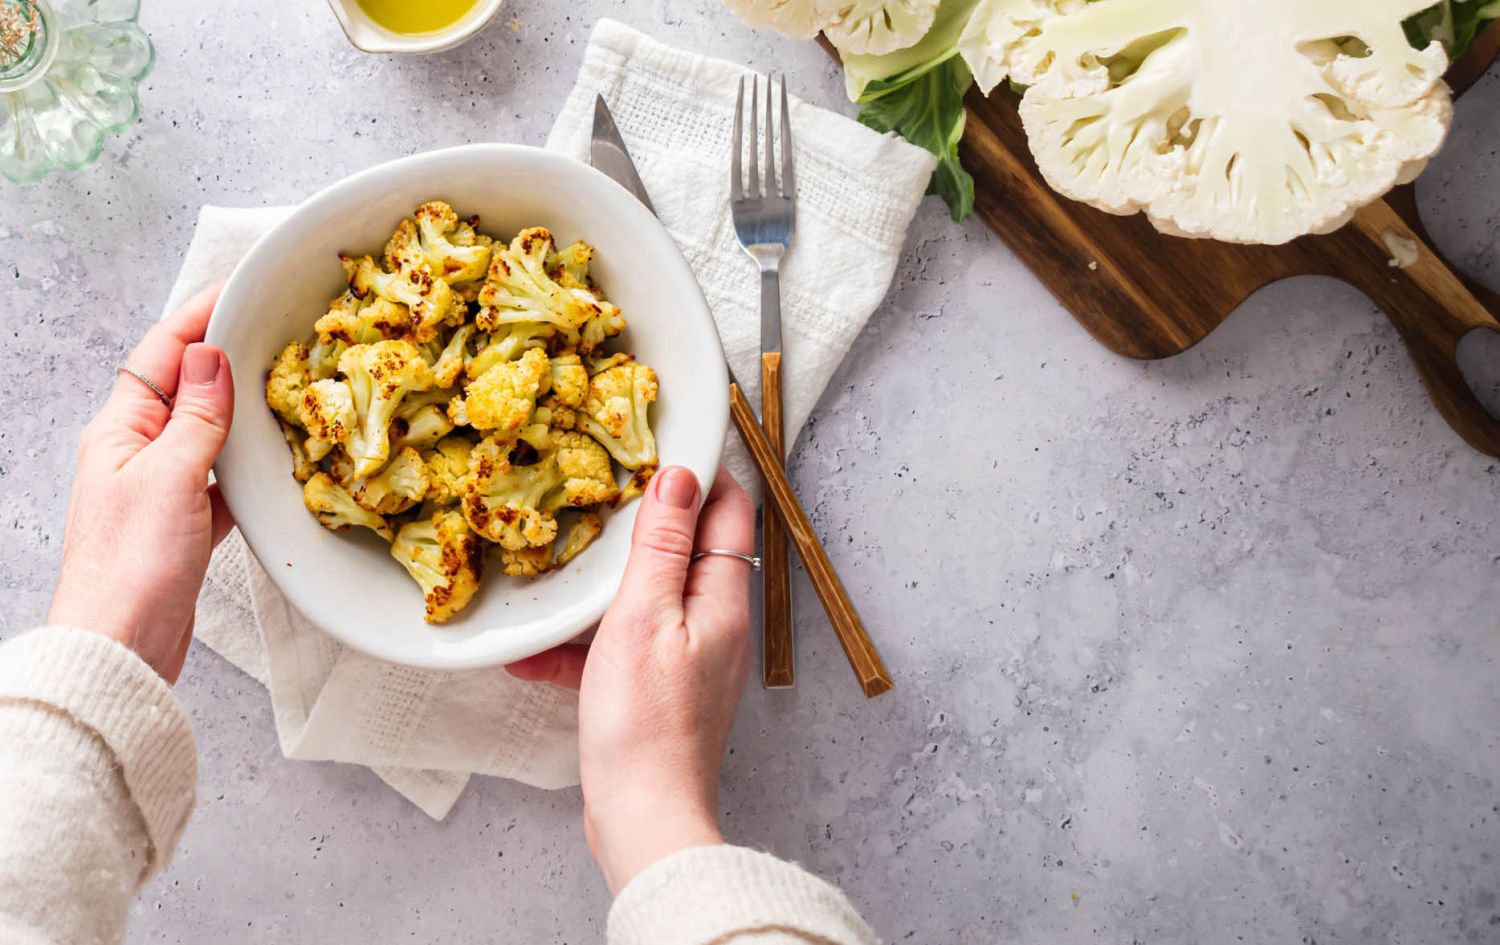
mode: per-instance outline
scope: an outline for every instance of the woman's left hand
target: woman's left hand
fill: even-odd
[[[106,635],[133,649],[170,683],[181,671],[192,635],[195,605],[213,547],[234,525],[208,474],[227,436],[234,409],[229,361],[220,349],[201,343],[219,290],[210,288],[151,329],[125,363],[157,384],[173,402],[170,407],[142,381],[121,370],[107,403],[82,432],[78,466],[68,512],[61,571],[48,620],[50,625],[69,626]]]

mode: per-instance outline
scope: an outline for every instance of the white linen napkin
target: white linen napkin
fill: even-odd
[[[269,688],[281,749],[287,758],[364,764],[433,818],[445,818],[472,773],[507,777],[547,789],[577,784],[577,702],[573,693],[517,681],[499,668],[451,674],[387,664],[342,646],[290,607],[236,532],[219,546],[197,608],[197,638]],[[586,161],[595,93],[605,95],[664,224],[678,242],[702,285],[736,372],[755,396],[759,378],[758,273],[734,236],[729,214],[727,163],[735,90],[745,68],[662,45],[615,21],[602,20],[593,33],[578,80],[554,126],[547,147]],[[798,185],[797,241],[782,270],[787,434],[794,440],[830,378],[889,286],[911,218],[935,163],[925,151],[794,99],[792,105]],[[170,312],[200,288],[227,277],[255,240],[289,212],[289,208],[232,209],[205,206],[165,310]],[[756,474],[733,437],[725,461],[748,488]]]

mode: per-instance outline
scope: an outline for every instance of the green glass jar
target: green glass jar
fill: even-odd
[[[91,165],[101,154],[106,138],[132,126],[139,120],[138,85],[155,64],[152,43],[136,22],[140,0],[0,0],[0,176],[22,184],[37,182],[52,170],[77,170]]]

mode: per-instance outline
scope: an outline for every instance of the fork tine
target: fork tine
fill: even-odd
[[[741,162],[744,82],[743,76],[740,81],[735,111],[732,135],[731,172],[731,196],[733,200],[740,200],[743,196],[743,183]]]
[[[767,99],[765,119],[765,134],[764,157],[766,170],[764,192],[768,196],[774,196],[778,194],[777,178],[775,166],[773,123],[772,90],[773,78],[768,74],[767,79]]]
[[[747,183],[748,196],[752,198],[762,196],[764,192],[761,184],[757,161],[758,144],[757,140],[758,112],[758,78],[752,76],[751,85],[752,94],[749,127],[749,136],[748,159],[749,177]]]
[[[783,195],[789,198],[795,199],[795,187],[793,165],[793,141],[790,122],[785,73],[783,72],[781,78],[781,135],[782,163],[781,178]]]

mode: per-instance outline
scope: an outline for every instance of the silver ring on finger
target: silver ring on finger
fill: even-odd
[[[706,549],[694,553],[691,557],[691,561],[695,562],[706,556],[723,556],[735,558],[746,562],[752,571],[759,572],[762,568],[762,562],[760,558],[749,554],[728,549]]]
[[[173,404],[173,399],[159,386],[141,372],[127,365],[122,365],[117,371],[128,374],[138,380],[147,387],[170,409]]]

